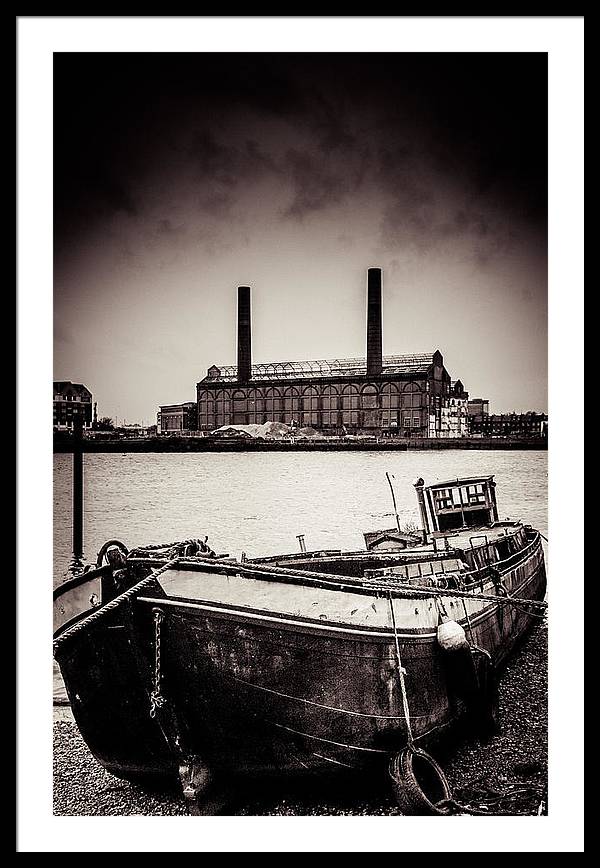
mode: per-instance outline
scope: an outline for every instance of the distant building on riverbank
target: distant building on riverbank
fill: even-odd
[[[511,413],[507,414],[493,414],[482,417],[475,417],[471,419],[471,434],[475,436],[492,437],[545,438],[548,432],[548,415],[534,412],[529,412],[522,414]]]
[[[469,400],[467,405],[468,409],[468,413],[470,420],[481,420],[489,416],[489,400],[481,398],[474,398]]]
[[[92,394],[85,385],[68,381],[53,381],[53,429],[60,431],[73,430],[75,418],[82,418],[84,430],[92,427]]]
[[[131,424],[124,424],[114,429],[117,436],[122,436],[128,438],[144,438],[157,435],[157,425],[141,425],[137,423],[133,423]]]
[[[157,433],[162,434],[194,432],[198,430],[198,423],[197,406],[195,402],[185,402],[180,404],[160,406],[157,416]]]
[[[450,393],[445,406],[442,407],[442,411],[440,437],[454,438],[465,437],[469,436],[470,430],[470,419],[468,409],[468,394],[465,390],[462,381],[458,380],[451,383]]]
[[[311,428],[330,434],[382,433],[408,437],[427,438],[465,436],[468,396],[459,380],[460,396],[452,393],[452,383],[439,349],[419,354],[382,356],[382,273],[380,268],[369,268],[367,279],[367,333],[365,358],[255,364],[251,363],[251,332],[250,287],[238,287],[237,366],[210,366],[205,378],[197,384],[198,427],[200,431],[211,431],[224,425],[248,425],[274,422]]]

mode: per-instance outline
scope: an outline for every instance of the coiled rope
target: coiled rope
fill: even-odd
[[[203,540],[199,538],[193,538],[181,541],[176,541],[163,544],[156,544],[135,548],[130,551],[128,557],[131,558],[148,556],[151,557],[155,554],[162,553],[164,557],[169,557],[182,556],[191,557],[198,556],[206,558],[216,558],[216,553],[207,545],[208,535]]]
[[[154,584],[158,577],[178,563],[182,558],[176,557],[124,592],[66,630],[66,631],[53,640],[53,653],[55,657],[58,650],[75,636],[93,624],[103,619],[106,615]]]
[[[500,791],[487,787],[479,787],[469,793],[469,787],[463,787],[458,790],[459,799],[453,796],[436,803],[436,807],[448,814],[466,814],[480,816],[509,815],[515,816],[538,815],[543,814],[547,806],[546,789],[545,784],[518,784],[508,785],[504,791]],[[536,804],[535,810],[523,810],[519,811],[502,809],[503,804],[513,802],[519,799],[524,800],[528,798]]]

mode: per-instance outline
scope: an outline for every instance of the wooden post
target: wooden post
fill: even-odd
[[[73,425],[73,534],[72,538],[73,550],[73,558],[71,566],[72,573],[82,569],[83,565],[83,439],[83,417],[75,415]]]

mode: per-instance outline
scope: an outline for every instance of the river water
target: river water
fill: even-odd
[[[129,547],[207,536],[214,551],[239,557],[243,550],[250,557],[298,551],[297,534],[304,534],[307,549],[337,548],[355,550],[364,548],[363,532],[394,526],[395,522],[385,471],[392,473],[400,522],[420,524],[413,483],[420,475],[427,484],[463,476],[495,474],[500,518],[520,519],[547,534],[547,451],[513,451],[444,450],[416,452],[326,452],[218,453],[84,454],[84,561],[95,562],[97,552],[106,539],[120,539]],[[71,509],[72,455],[54,454],[54,587],[65,578],[71,557]],[[55,699],[63,695],[59,679],[55,677]]]

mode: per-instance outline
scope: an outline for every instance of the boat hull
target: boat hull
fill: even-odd
[[[227,773],[311,773],[382,766],[407,743],[408,729],[402,703],[393,620],[371,626],[260,611],[202,600],[172,598],[158,589],[134,599],[80,633],[58,650],[57,657],[79,729],[96,758],[111,772],[129,778],[174,776],[185,757],[199,757],[213,769]],[[401,663],[404,669],[412,735],[420,746],[428,745],[461,719],[466,706],[452,688],[448,658],[436,643],[437,604],[433,597],[402,602],[395,615]],[[443,599],[448,615],[462,625],[471,643],[488,652],[496,666],[501,665],[537,618],[521,608],[449,597]],[[524,558],[501,574],[510,595],[537,600],[543,599],[547,582],[539,536]],[[154,610],[162,612],[160,632],[160,690],[165,702],[158,714],[151,716],[151,694],[156,685]],[[390,602],[374,597],[377,609]]]

